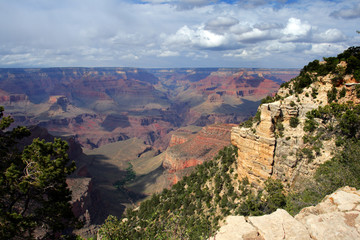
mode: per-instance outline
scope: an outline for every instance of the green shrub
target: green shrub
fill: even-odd
[[[311,96],[315,99],[316,98],[318,94],[318,90],[316,88],[312,88],[312,91]]]
[[[255,115],[253,119],[254,122],[260,122],[261,112],[262,111],[258,110]]]
[[[346,89],[344,86],[339,93],[339,98],[341,98],[345,97],[346,93]]]
[[[331,103],[337,99],[337,89],[333,86],[331,90],[327,93],[328,102]]]
[[[356,95],[357,98],[360,98],[360,85],[356,85],[355,87]]]
[[[240,126],[246,128],[251,128],[253,124],[253,122],[252,118],[249,119],[241,123]]]
[[[318,127],[318,123],[312,118],[313,119],[306,119],[304,125],[304,131],[307,132],[312,132]]]
[[[265,97],[265,98],[261,100],[261,104],[270,103],[275,101],[275,99],[273,97],[269,96]]]
[[[299,119],[296,117],[291,117],[290,120],[290,125],[292,128],[296,128],[297,127],[299,123]]]

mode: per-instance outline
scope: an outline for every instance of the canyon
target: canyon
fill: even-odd
[[[71,142],[70,157],[76,161],[77,171],[68,181],[68,185],[73,189],[73,208],[75,215],[85,221],[85,227],[78,233],[85,236],[95,233],[95,226],[103,222],[107,215],[121,216],[126,207],[133,207],[149,195],[161,192],[163,188],[168,188],[192,172],[196,165],[212,159],[220,149],[230,144],[230,130],[236,124],[254,115],[261,99],[267,96],[275,94],[281,84],[298,75],[299,69],[260,69],[220,68],[148,69],[126,68],[77,68],[9,69],[1,68],[0,73],[0,105],[4,106],[7,114],[15,119],[14,125],[37,126],[38,137],[48,140],[54,139],[49,135],[64,138]],[[131,164],[137,176],[135,180],[119,190],[115,184],[126,176],[126,170]],[[96,210],[96,205],[101,205],[101,212]]]
[[[24,125],[39,125],[48,129],[50,133],[56,136],[72,135],[85,148],[95,148],[110,143],[124,140],[135,137],[139,138],[161,150],[165,150],[171,136],[167,136],[169,132],[178,128],[190,125],[203,126],[215,123],[238,123],[253,115],[259,100],[268,95],[274,94],[282,82],[287,81],[298,74],[298,70],[266,69],[149,69],[123,68],[57,68],[35,69],[4,69],[0,70],[0,102],[15,119],[15,124]]]

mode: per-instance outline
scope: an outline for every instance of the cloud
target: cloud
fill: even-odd
[[[324,32],[317,34],[314,35],[314,41],[317,42],[333,43],[334,42],[341,42],[347,39],[346,38],[346,37],[340,30],[336,29],[329,29]]]
[[[180,52],[166,50],[164,51],[163,51],[156,56],[161,57],[172,57],[181,55],[178,53]]]
[[[193,9],[194,8],[206,6],[214,3],[218,1],[216,0],[178,0],[180,1],[176,1],[176,5],[178,9],[183,10]]]
[[[293,17],[289,19],[287,24],[286,26],[282,31],[283,35],[284,33],[283,41],[299,41],[304,40],[309,37],[310,33],[312,28],[310,24],[306,23],[302,23],[300,19],[294,18]]]
[[[351,19],[360,18],[360,3],[356,5],[355,6],[354,4],[352,8],[344,8],[340,10],[332,12],[330,15],[331,16],[335,18]]]
[[[217,2],[219,0],[141,0],[141,2],[155,4],[168,4],[174,6],[178,10],[190,10],[192,9],[206,6],[211,5]]]
[[[254,28],[256,28],[260,30],[265,30],[278,29],[283,28],[283,25],[280,23],[263,22],[259,23],[258,23],[254,25]]]
[[[221,32],[228,30],[230,27],[235,25],[239,23],[239,20],[233,17],[221,16],[211,19],[206,23],[205,28],[207,30],[220,33]]]
[[[235,39],[240,42],[243,43],[255,43],[264,41],[277,38],[276,37],[276,36],[270,33],[272,32],[268,31],[263,31],[259,29],[255,28],[252,29],[252,30],[236,36]]]
[[[291,67],[302,66],[303,62],[324,56],[321,51],[335,55],[346,48],[359,42],[359,35],[355,33],[354,22],[359,15],[360,6],[356,0],[338,1],[317,0],[291,1],[291,4],[281,0],[277,1],[261,0],[255,1],[225,0],[79,0],[47,1],[43,0],[19,0],[15,1],[0,1],[0,67],[63,66],[119,66],[150,67],[217,66],[254,66],[263,67],[276,66]]]
[[[191,47],[211,49],[217,49],[226,46],[227,42],[226,36],[214,33],[208,30],[204,29],[203,25],[192,29],[187,26],[184,26],[178,30],[175,34],[170,36],[166,41],[165,45],[181,45],[187,47]]]

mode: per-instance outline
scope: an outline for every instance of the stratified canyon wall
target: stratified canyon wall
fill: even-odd
[[[237,126],[232,129],[231,138],[232,144],[238,147],[238,175],[240,179],[247,178],[253,183],[257,185],[262,185],[265,180],[270,177],[281,179],[284,183],[295,184],[298,179],[306,178],[313,175],[318,165],[330,159],[332,155],[335,145],[334,136],[323,141],[321,152],[315,155],[311,161],[300,154],[303,148],[311,146],[312,142],[305,144],[303,138],[306,133],[303,128],[306,118],[306,113],[321,106],[328,105],[328,99],[327,94],[333,87],[331,80],[334,76],[330,74],[323,77],[322,76],[299,94],[290,94],[289,88],[283,88],[279,89],[278,94],[281,100],[270,103],[262,104],[258,109],[260,112],[260,122],[253,122],[252,127],[245,127]],[[346,95],[338,101],[344,103],[351,101],[358,104],[360,100],[356,98],[355,87],[350,84],[356,81],[351,75],[346,75],[341,85],[335,86],[338,92],[345,87]],[[299,120],[299,124],[295,127],[290,126],[290,118],[295,118]],[[313,89],[317,90],[316,98],[313,95]],[[321,122],[318,122],[319,128],[324,127]]]
[[[6,112],[11,114],[18,125],[39,125],[46,128],[54,135],[60,136],[73,135],[84,148],[96,148],[114,142],[121,141],[136,137],[163,151],[168,145],[168,133],[180,127],[191,125],[204,126],[216,123],[234,123],[242,121],[253,114],[261,99],[276,92],[280,83],[287,81],[298,74],[298,70],[264,69],[148,69],[126,68],[57,68],[35,69],[10,69],[2,68],[0,72],[0,105],[5,106]]]

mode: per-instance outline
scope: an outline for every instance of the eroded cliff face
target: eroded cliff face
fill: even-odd
[[[225,146],[229,145],[230,132],[232,127],[236,125],[233,124],[215,124],[203,128],[199,133],[195,134],[176,134],[173,138],[171,147],[169,147],[165,153],[165,158],[163,163],[163,167],[171,172],[175,172],[187,168],[203,163],[204,161],[211,160],[212,157],[216,155],[217,152]],[[178,144],[174,144],[175,141]]]
[[[331,80],[334,76],[330,75],[322,77],[317,77],[317,81],[313,83],[301,93],[291,95],[289,88],[281,88],[278,93],[281,100],[270,103],[262,104],[258,109],[260,112],[260,121],[253,123],[251,127],[244,127],[238,126],[233,128],[231,134],[231,141],[233,145],[238,147],[238,173],[239,179],[248,178],[250,182],[260,186],[268,177],[278,178],[289,185],[298,184],[300,179],[308,177],[315,173],[317,166],[326,161],[331,159],[334,148],[335,149],[334,136],[332,136],[322,142],[321,151],[315,154],[313,159],[308,159],[300,152],[305,148],[311,146],[313,142],[304,142],[303,138],[306,134],[304,127],[307,112],[329,104],[327,94],[333,87]],[[359,104],[359,100],[356,96],[354,83],[355,79],[350,75],[346,75],[342,83],[335,87],[339,93],[344,87],[347,93],[337,102],[344,103],[351,101]],[[298,120],[298,125],[291,126],[290,121],[292,118]],[[319,121],[318,129],[326,127]],[[316,95],[312,94],[316,88]]]
[[[259,107],[261,111],[261,119],[259,124],[254,129],[248,128],[233,127],[231,134],[231,140],[232,144],[238,147],[238,174],[241,179],[247,177],[252,182],[258,182],[269,177],[273,172],[272,168],[274,160],[274,154],[276,141],[274,131],[274,127],[273,118],[279,117],[279,109],[275,105],[264,104]],[[273,105],[275,106],[276,111],[271,112]]]

